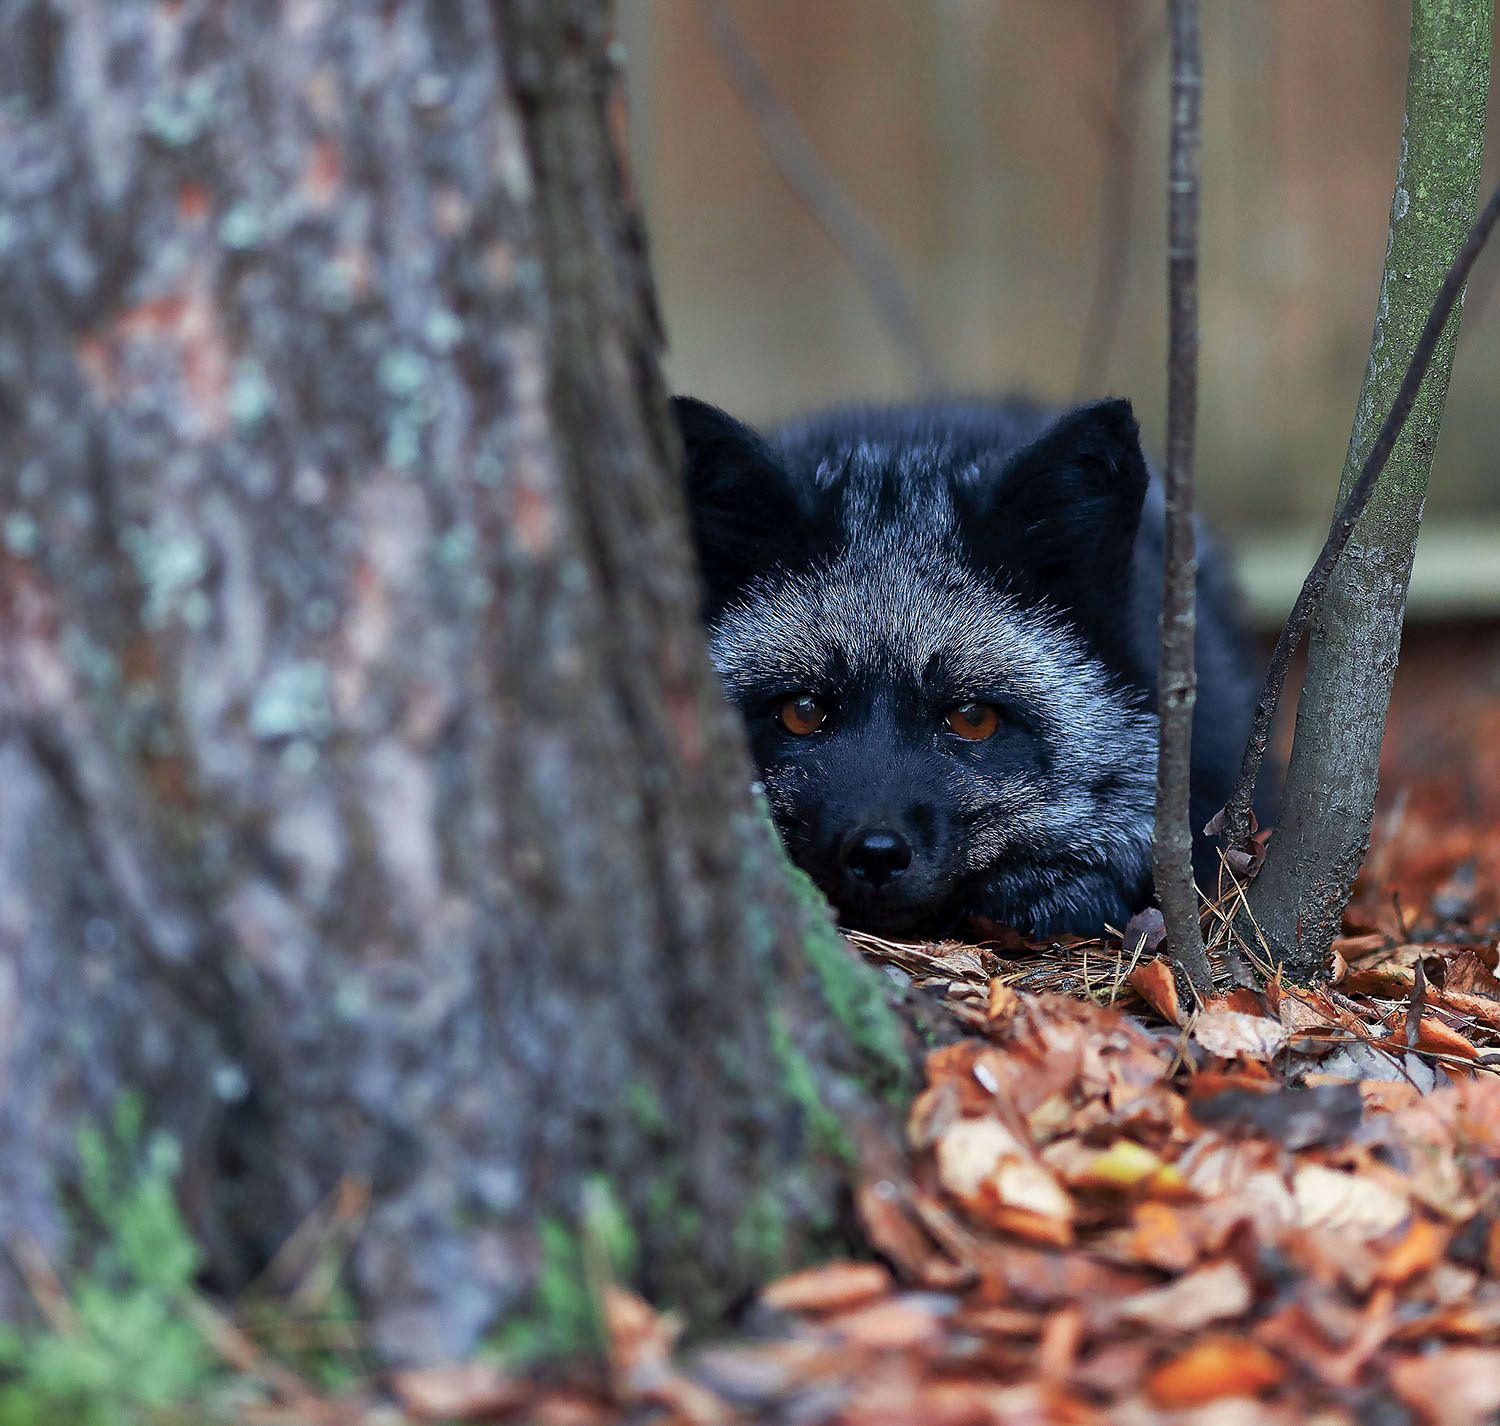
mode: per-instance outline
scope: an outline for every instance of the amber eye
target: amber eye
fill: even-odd
[[[777,717],[787,732],[799,737],[808,736],[822,727],[828,716],[826,709],[813,695],[804,693],[787,698],[780,706]]]
[[[983,741],[993,735],[1001,722],[999,710],[993,705],[980,702],[968,702],[951,709],[946,717],[947,727],[955,734],[970,741]]]

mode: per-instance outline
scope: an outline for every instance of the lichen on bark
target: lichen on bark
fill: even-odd
[[[0,510],[0,1080],[0,1240],[26,1234],[69,1272],[61,1208],[76,1170],[76,1127],[133,1087],[182,1147],[184,1201],[216,1287],[242,1284],[345,1176],[371,1193],[349,1278],[378,1348],[399,1361],[455,1359],[551,1302],[558,1341],[587,1321],[573,1297],[603,1186],[636,1283],[703,1321],[826,1236],[856,1151],[891,1128],[891,1105],[865,1082],[872,1049],[887,1087],[891,1041],[847,953],[833,978],[773,838],[754,807],[740,725],[720,695],[704,649],[649,275],[609,121],[618,78],[604,0],[510,0],[274,7],[118,0],[94,10],[0,1]],[[0,1251],[0,1319],[26,1314],[29,1296]]]

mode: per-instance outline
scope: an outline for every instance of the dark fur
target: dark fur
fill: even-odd
[[[820,414],[763,436],[703,402],[676,400],[713,655],[729,695],[742,711],[776,822],[790,850],[851,924],[883,929],[941,925],[975,913],[1038,935],[1119,925],[1150,899],[1149,848],[1155,745],[1154,693],[1163,511],[1127,401],[1104,401],[1059,415],[1025,402],[847,409]],[[1200,539],[1198,689],[1192,816],[1197,830],[1223,802],[1233,782],[1253,696],[1250,658],[1221,556]],[[945,730],[944,711],[970,698],[1000,706],[1005,718],[994,738],[971,744]],[[781,700],[806,689],[835,709],[825,729],[802,739],[786,733],[775,716]],[[878,886],[856,864],[889,841],[909,849],[910,863]],[[1200,878],[1215,864],[1200,837]]]

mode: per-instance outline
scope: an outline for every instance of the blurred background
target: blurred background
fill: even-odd
[[[834,399],[910,397],[933,385],[965,393],[1029,392],[1062,402],[1109,393],[1133,398],[1151,451],[1164,448],[1166,33],[1161,0],[620,0],[634,176],[645,205],[669,338],[669,382],[753,421],[773,421]],[[1234,542],[1256,616],[1279,624],[1325,531],[1370,339],[1403,111],[1408,5],[1401,0],[1258,0],[1205,7],[1199,484],[1201,506]],[[1500,615],[1500,253],[1487,252],[1471,284],[1411,602],[1417,620]],[[1492,135],[1485,187],[1496,180]]]

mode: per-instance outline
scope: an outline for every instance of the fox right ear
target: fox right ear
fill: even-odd
[[[673,397],[672,408],[683,441],[687,492],[700,571],[710,612],[724,608],[761,572],[784,560],[806,513],[806,498],[785,470],[773,449],[752,429],[716,407],[690,397]]]

